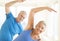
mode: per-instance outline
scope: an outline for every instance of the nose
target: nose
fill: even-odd
[[[40,30],[40,34],[42,31],[43,30]]]
[[[40,29],[40,33],[43,32],[43,29]]]

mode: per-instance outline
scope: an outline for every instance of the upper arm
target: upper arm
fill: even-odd
[[[7,15],[10,11],[9,8],[5,3],[5,9]]]
[[[7,15],[6,13],[6,19],[10,19],[8,18],[12,19],[14,18],[14,17],[10,11]]]
[[[9,7],[16,3],[16,1],[12,1],[10,2],[5,4],[5,9],[7,15],[10,11],[9,8]]]
[[[40,11],[45,10],[46,7],[36,7],[38,8],[34,8],[31,10],[35,13],[34,14]]]
[[[26,27],[26,30],[31,30],[33,28],[34,22],[34,16],[32,12],[30,12],[28,19],[28,23]]]

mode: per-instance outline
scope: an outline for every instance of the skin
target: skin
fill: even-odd
[[[46,26],[44,22],[45,21],[42,21],[38,22],[38,23],[35,27],[35,29],[33,28],[34,24],[34,16],[37,12],[45,10],[48,10],[50,13],[52,11],[57,12],[51,8],[47,7],[38,7],[36,8],[31,9],[31,11],[29,15],[28,22],[28,23],[25,30],[32,30],[31,36],[33,40],[38,40],[39,38],[39,41],[40,41],[39,34],[43,32],[44,30],[44,26]]]
[[[42,21],[41,21],[35,26],[35,30],[34,28],[31,34],[32,39],[38,40],[39,38],[40,40],[41,41],[40,37],[39,36],[39,34],[40,34],[46,29],[44,29],[46,26],[44,22]]]
[[[33,22],[34,24],[34,17],[35,13],[36,13],[43,10],[47,10],[51,12],[52,11],[56,12],[56,11],[48,7],[36,7],[38,8],[33,8],[30,13],[29,15],[28,22],[28,23],[26,27],[27,29],[25,30],[32,30],[32,32],[31,35],[32,39],[36,40],[39,39],[40,39],[39,36],[40,33],[43,32],[44,27],[42,30],[43,24],[44,26],[43,21],[41,24],[41,22],[36,25],[35,29],[33,29],[33,31],[32,29],[34,25]],[[5,9],[7,15],[10,11],[9,8],[9,7],[16,3],[17,2],[23,2],[25,0],[16,0],[11,2],[10,2],[6,4],[5,5]],[[25,12],[23,11],[21,11],[16,19],[17,22],[22,21],[25,17]],[[23,14],[22,15],[22,13],[23,13]],[[22,18],[22,19],[21,20],[21,18]]]
[[[7,15],[10,11],[9,7],[18,2],[21,3],[19,2],[24,2],[26,0],[16,0],[5,4],[5,10]],[[24,17],[25,19],[26,13],[25,11],[21,11],[16,18],[16,21],[19,22],[23,21]]]
[[[24,0],[14,0],[16,1],[12,1],[10,2],[5,4],[5,9],[7,15],[8,13],[9,15],[10,11],[9,7],[13,5],[18,2],[21,3],[19,2],[24,2]],[[16,18],[16,21],[19,22],[23,21],[24,17],[25,19],[26,13],[25,11],[21,11]]]
[[[16,19],[17,22],[20,22],[24,20],[26,16],[26,12],[25,11],[21,11],[18,15],[18,17]]]

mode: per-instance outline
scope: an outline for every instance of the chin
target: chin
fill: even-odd
[[[40,34],[40,32],[36,33],[39,34]]]
[[[24,20],[19,20],[19,22],[23,21]]]

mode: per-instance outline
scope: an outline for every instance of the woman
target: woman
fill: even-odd
[[[28,20],[28,23],[26,27],[28,29],[24,29],[26,30],[22,32],[14,41],[40,41],[39,34],[43,32],[46,25],[45,25],[44,21],[42,21],[38,22],[38,24],[34,27],[36,28],[33,28],[34,24],[33,25],[34,21],[34,17],[35,13],[38,13],[36,12],[40,11],[48,9],[46,10],[51,11],[57,12],[52,9],[48,7],[37,7],[39,8],[35,8],[31,10]]]

